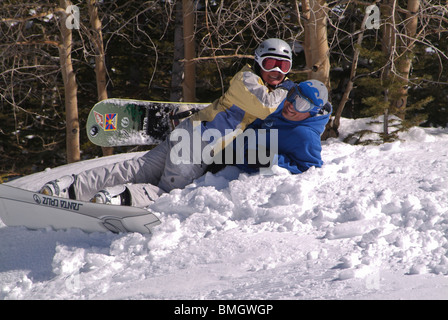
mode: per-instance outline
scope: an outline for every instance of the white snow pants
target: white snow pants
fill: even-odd
[[[90,200],[98,191],[119,185],[126,185],[131,195],[131,206],[144,207],[148,205],[162,194],[176,188],[183,188],[197,178],[203,175],[207,169],[207,165],[202,162],[193,161],[193,125],[189,118],[181,122],[165,141],[143,155],[132,159],[91,169],[83,172],[75,176],[75,181],[74,185],[76,198],[80,200]],[[178,163],[178,148],[172,149],[185,138],[189,139],[189,149],[183,148],[182,153],[183,163]],[[208,142],[201,142],[201,152]],[[183,137],[186,133],[190,137]]]

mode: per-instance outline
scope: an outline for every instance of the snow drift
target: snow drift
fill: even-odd
[[[151,235],[98,233],[87,234],[79,230],[54,231],[7,227],[0,221],[0,299],[368,299],[447,299],[448,293],[448,129],[414,128],[400,135],[400,141],[379,145],[355,146],[341,142],[349,133],[368,126],[369,119],[349,120],[343,118],[340,139],[331,139],[323,143],[324,167],[311,169],[301,175],[292,175],[277,166],[272,175],[246,175],[231,166],[216,174],[207,174],[182,190],[174,190],[154,202],[149,209],[158,214],[162,222]],[[76,172],[105,163],[130,158],[136,154],[127,154],[91,160],[53,169],[18,179],[8,184],[37,191],[43,183],[71,171]]]

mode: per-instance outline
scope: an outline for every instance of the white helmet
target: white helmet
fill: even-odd
[[[272,38],[264,40],[255,51],[255,62],[257,62],[259,66],[262,66],[262,62],[264,57],[277,57],[284,60],[288,60],[292,65],[292,50],[290,46],[284,41],[280,39],[276,38]]]
[[[269,38],[271,39],[264,40],[258,47],[255,51],[255,60],[264,56],[276,56],[286,58],[292,61],[292,50],[290,46],[284,41],[280,39],[276,38]]]

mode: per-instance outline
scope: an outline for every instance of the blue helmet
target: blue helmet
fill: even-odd
[[[328,101],[328,91],[325,85],[321,81],[315,80],[307,80],[293,86],[289,91],[287,96],[287,100],[293,104],[296,111],[303,113],[309,112],[315,114],[320,111],[323,107]]]

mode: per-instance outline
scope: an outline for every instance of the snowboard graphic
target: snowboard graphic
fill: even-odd
[[[191,103],[148,101],[125,99],[106,99],[94,105],[89,114],[87,121],[87,134],[91,142],[99,146],[108,147],[134,145],[146,145],[157,144],[164,140],[177,124],[177,120],[180,120],[209,105],[208,103]]]
[[[2,222],[8,226],[22,226],[32,229],[48,228],[61,229],[79,228],[87,232],[129,232],[150,233],[151,228],[161,223],[157,216],[149,211],[141,208],[93,203],[56,197],[48,196],[35,192],[0,184],[0,218]]]

